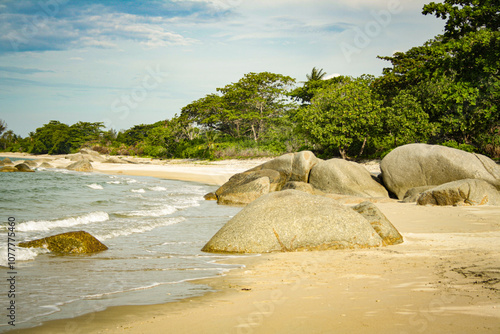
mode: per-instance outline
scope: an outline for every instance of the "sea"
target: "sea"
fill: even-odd
[[[35,173],[0,173],[0,333],[14,329],[34,327],[48,320],[65,319],[100,311],[112,306],[160,304],[202,295],[212,290],[208,286],[191,282],[198,279],[219,276],[241,266],[224,264],[219,261],[238,256],[204,253],[200,249],[229,219],[240,211],[238,207],[218,206],[214,201],[205,201],[203,195],[216,189],[217,187],[196,183],[145,177],[76,172],[62,169],[46,169],[38,168]],[[29,249],[15,246],[14,256],[8,249],[9,229],[16,234],[12,238],[15,244],[71,231],[87,231],[110,248],[106,251],[82,255],[63,255],[52,253],[45,249]],[[15,327],[8,323],[12,321],[12,302],[15,306]]]

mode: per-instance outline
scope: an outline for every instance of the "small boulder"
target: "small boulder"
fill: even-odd
[[[483,155],[470,153],[456,149],[437,145],[417,144],[409,144],[397,148],[392,151],[382,160],[381,165],[382,174],[384,185],[400,199],[403,199],[408,190],[415,187],[426,186],[438,186],[449,182],[466,179],[478,179],[486,181],[500,189],[500,167],[494,161]]]
[[[13,163],[10,158],[7,157],[3,159],[2,162],[4,166],[8,166],[13,165]]]
[[[85,159],[80,160],[66,167],[66,169],[75,171],[84,172],[91,172],[94,170],[93,169],[92,165],[89,160]]]
[[[326,161],[321,161],[312,168],[309,179],[309,183],[315,188],[327,193],[341,194],[346,195],[366,197],[388,197],[388,192],[382,185],[375,181],[369,172],[362,165],[341,159],[331,159]]]
[[[51,163],[46,162],[42,162],[39,166],[39,168],[53,168],[55,167],[50,164]]]
[[[217,199],[217,197],[215,193],[211,192],[204,195],[204,199],[210,201],[216,201]]]
[[[117,157],[110,157],[106,159],[102,162],[105,163],[118,163],[122,164],[127,163],[129,163]]]
[[[5,166],[0,168],[0,172],[18,172],[18,169],[16,167],[12,166]]]
[[[103,244],[89,233],[82,231],[78,231],[76,232],[69,232],[27,242],[22,242],[18,244],[19,247],[30,248],[44,248],[56,253],[71,254],[78,254],[100,252],[108,249],[108,247]]]
[[[18,172],[34,172],[34,170],[30,168],[27,164],[23,163],[19,164],[14,167],[16,168]]]
[[[268,194],[257,199],[244,208],[220,229],[202,249],[207,252],[238,253],[261,253],[283,251],[300,251],[374,247],[382,245],[382,239],[365,218],[351,209],[339,204],[334,200],[321,196],[317,196],[294,190],[287,190]]]
[[[422,193],[417,200],[417,205],[437,205],[442,206],[451,205],[455,206],[470,205],[500,205],[500,192],[493,186],[484,180],[472,179],[466,179],[447,183],[433,188]]]
[[[352,207],[352,209],[363,216],[367,220],[382,239],[384,245],[392,245],[399,244],[403,242],[403,238],[399,232],[392,224],[376,205],[370,202],[366,201]]]
[[[313,186],[311,184],[303,182],[294,181],[290,181],[283,186],[282,190],[287,190],[291,189],[305,192],[311,194],[315,194],[315,190]]]
[[[276,170],[264,169],[263,170],[249,171],[237,174],[233,176],[215,192],[219,204],[234,205],[244,205],[249,203],[261,196],[270,192],[282,190],[281,189],[285,181],[285,176]]]
[[[415,187],[408,190],[405,194],[403,198],[403,202],[408,203],[412,203],[417,201],[419,196],[425,191],[436,187],[434,186],[423,186],[419,187]]]

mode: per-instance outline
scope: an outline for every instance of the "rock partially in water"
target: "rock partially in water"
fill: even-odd
[[[204,199],[210,201],[216,201],[217,199],[217,197],[215,193],[211,192],[204,195]]]
[[[82,231],[78,231],[76,232],[69,232],[27,242],[22,242],[18,244],[19,247],[30,248],[44,248],[56,253],[69,254],[79,254],[100,252],[108,249],[108,247],[103,244],[89,233]]]

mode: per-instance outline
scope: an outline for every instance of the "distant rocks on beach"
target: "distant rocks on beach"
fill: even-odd
[[[247,205],[263,195],[281,190],[294,189],[317,195],[330,196],[350,196],[358,198],[358,203],[364,198],[374,202],[389,198],[390,194],[406,202],[416,202],[421,205],[480,205],[497,203],[496,196],[500,187],[500,168],[494,161],[483,155],[470,153],[448,147],[423,144],[409,144],[395,149],[384,158],[380,165],[382,174],[378,175],[371,173],[363,166],[355,162],[338,159],[323,160],[315,157],[313,153],[308,151],[284,155],[232,177],[214,193],[219,204],[234,205]],[[467,182],[469,189],[474,189],[475,199],[470,199],[463,195],[463,200],[452,199],[442,200],[418,200],[422,196],[429,198],[429,191],[438,186],[460,180],[482,180],[494,187],[479,186],[477,182]],[[439,196],[455,196],[448,192],[440,191]],[[455,192],[465,191],[466,185],[461,185]]]
[[[0,166],[4,166],[0,168],[0,172],[33,172],[35,171],[29,167],[34,165],[29,162],[30,161],[16,161],[16,165],[8,158],[4,158],[4,159],[0,161]]]
[[[80,254],[100,252],[108,249],[108,247],[103,244],[90,234],[84,231],[79,231],[75,232],[69,232],[31,241],[18,243],[18,246],[25,248],[45,248],[52,252],[64,254]]]

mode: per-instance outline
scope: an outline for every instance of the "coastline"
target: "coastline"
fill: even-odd
[[[203,296],[160,305],[112,307],[102,311],[74,318],[47,322],[39,327],[15,331],[10,333],[195,333],[350,333],[443,333],[497,333],[500,329],[500,239],[500,206],[464,207],[425,207],[393,201],[376,204],[402,234],[406,241],[400,245],[372,249],[264,254],[258,257],[243,257],[224,262],[244,264],[245,268],[232,270],[224,276],[194,281],[212,287],[215,291]],[[110,165],[102,169],[95,165],[94,170],[98,172],[161,177],[215,184],[237,172],[248,169],[248,165],[263,163],[247,161],[209,165],[192,164],[146,165]]]

